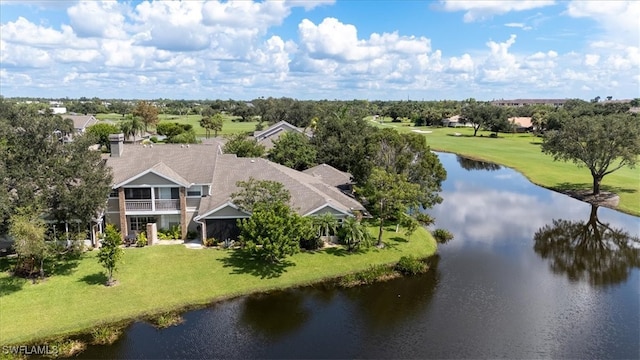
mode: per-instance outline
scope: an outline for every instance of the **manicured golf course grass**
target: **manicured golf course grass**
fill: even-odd
[[[386,122],[382,124],[370,122],[380,127],[392,127],[400,131],[407,132],[415,130],[421,130],[432,150],[456,153],[468,157],[496,163],[510,167],[522,173],[535,184],[558,191],[582,189],[592,189],[592,178],[588,169],[579,167],[573,163],[553,161],[551,156],[542,153],[540,147],[542,139],[530,134],[502,134],[497,138],[489,138],[490,132],[480,131],[474,138],[472,128],[446,128],[414,127],[410,124],[390,123]],[[617,210],[634,215],[640,216],[640,166],[633,169],[626,167],[604,177],[601,190],[614,192],[620,196],[620,200]]]
[[[386,248],[380,249],[373,247],[365,252],[349,254],[341,246],[314,252],[303,252],[286,259],[286,267],[269,267],[240,256],[241,252],[217,249],[189,249],[182,245],[159,245],[142,248],[125,249],[124,262],[115,277],[120,283],[114,287],[105,287],[103,269],[96,261],[96,251],[87,253],[78,261],[56,270],[56,274],[37,284],[9,276],[10,259],[0,258],[0,344],[16,344],[81,332],[101,324],[135,318],[192,305],[200,305],[239,295],[307,284],[365,269],[374,264],[395,263],[403,255],[426,257],[435,254],[436,243],[426,229],[421,228],[407,240],[393,231],[384,232]]]
[[[206,136],[206,130],[200,126],[199,122],[203,117],[199,115],[182,115],[160,114],[157,116],[161,122],[177,122],[183,124],[191,124],[196,133],[197,136],[202,137]],[[241,118],[223,114],[225,120],[222,131],[217,134],[220,135],[231,134],[241,132],[253,132],[258,122],[254,121],[248,122],[233,121]],[[107,120],[115,122],[122,120],[122,115],[113,113],[108,114],[97,114],[96,118],[100,120]],[[213,132],[211,132],[211,136],[213,136]]]

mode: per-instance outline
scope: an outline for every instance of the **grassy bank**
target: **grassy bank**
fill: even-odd
[[[473,130],[469,128],[433,128],[408,126],[409,124],[386,123],[376,125],[384,128],[392,126],[400,131],[407,132],[414,130],[432,131],[424,134],[428,143],[433,150],[455,153],[477,159],[498,163],[515,169],[523,174],[534,183],[560,192],[575,189],[591,189],[592,183],[592,178],[587,168],[580,168],[572,163],[553,161],[552,157],[541,152],[541,138],[528,134],[500,134],[500,138],[489,138],[489,132],[480,131],[477,136],[473,137]],[[620,201],[617,210],[634,215],[640,216],[640,166],[633,169],[626,167],[604,177],[601,190],[614,192],[620,196]],[[455,137],[456,132],[461,135]]]
[[[367,252],[350,254],[341,248],[330,248],[315,252],[301,253],[289,258],[282,266],[268,267],[243,257],[240,252],[212,249],[188,249],[182,245],[145,247],[126,249],[122,268],[116,275],[119,285],[109,288],[103,285],[106,279],[96,259],[96,252],[87,253],[77,262],[56,270],[59,273],[38,284],[10,277],[7,271],[10,264],[8,258],[0,259],[0,344],[23,343],[56,336],[83,332],[99,324],[131,319],[193,305],[207,304],[217,300],[250,293],[307,284],[365,269],[372,264],[392,263],[407,255],[426,257],[436,252],[436,243],[426,230],[421,228],[407,241],[399,233],[385,232],[386,249],[371,248]]]
[[[230,134],[241,132],[253,132],[257,124],[257,121],[247,122],[233,121],[241,118],[223,114],[224,120],[222,131],[217,134],[221,135]],[[206,135],[206,130],[200,126],[199,122],[203,117],[199,115],[183,115],[159,114],[158,118],[162,122],[177,122],[183,124],[191,124],[197,135],[203,137]],[[110,114],[97,114],[96,118],[100,120],[107,120],[117,122],[123,119],[121,114],[116,114],[112,113]],[[213,132],[210,133],[213,137]]]

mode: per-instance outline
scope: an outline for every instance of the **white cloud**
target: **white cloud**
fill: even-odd
[[[126,34],[123,28],[125,19],[122,13],[123,6],[114,1],[82,1],[71,7],[67,11],[71,25],[75,33],[80,37],[94,37],[115,38],[122,39],[126,38]]]
[[[465,54],[460,58],[454,57],[450,58],[449,63],[448,70],[455,72],[472,72],[474,68],[474,62],[469,54]]]
[[[470,0],[442,0],[443,10],[452,12],[459,11],[465,11],[464,18],[464,22],[470,22],[486,20],[496,15],[500,15],[515,11],[524,11],[553,5],[556,2],[547,0],[522,0],[518,1],[498,0],[486,0],[482,1]]]
[[[634,46],[638,46],[640,34],[640,2],[636,1],[591,1],[575,0],[570,2],[567,8],[567,14],[572,17],[580,18],[584,17],[593,19],[603,28],[604,32],[600,37],[609,41],[614,41]]]
[[[585,59],[584,61],[585,65],[593,67],[593,66],[597,65],[600,59],[600,55],[596,54],[587,54],[585,55]]]

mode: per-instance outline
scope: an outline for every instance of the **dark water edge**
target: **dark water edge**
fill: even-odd
[[[436,218],[436,226],[448,229],[456,235],[453,241],[439,247],[439,257],[427,274],[349,289],[338,289],[319,284],[313,286],[247,296],[220,302],[209,307],[185,313],[183,325],[160,330],[144,322],[134,322],[116,343],[110,346],[91,346],[78,359],[178,358],[401,358],[626,359],[640,359],[640,270],[634,250],[625,249],[618,235],[640,236],[640,219],[604,208],[596,208],[558,193],[531,184],[524,176],[508,168],[478,168],[485,165],[463,166],[454,154],[438,154],[450,176],[443,187],[444,202],[428,212]],[[592,221],[594,212],[598,221],[617,231],[603,230],[598,238],[567,242],[562,239],[577,239]]]

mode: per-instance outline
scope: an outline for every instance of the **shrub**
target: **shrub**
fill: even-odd
[[[159,140],[158,139],[156,136],[152,136],[148,139],[153,143],[158,143]]]
[[[216,245],[217,244],[217,240],[214,238],[206,238],[204,241],[204,246],[208,247],[212,247]]]
[[[419,259],[412,256],[402,256],[398,262],[395,266],[394,269],[404,275],[414,275],[418,274],[423,273],[427,270],[427,265]]]
[[[122,329],[116,327],[110,326],[100,326],[93,329],[91,333],[92,337],[92,343],[98,345],[109,345],[114,343],[118,339],[122,332]]]
[[[169,313],[164,313],[154,317],[149,320],[155,327],[160,328],[166,328],[177,325],[183,322],[184,320],[181,315],[176,313],[171,312]]]
[[[355,273],[344,276],[339,280],[339,285],[343,287],[350,287],[360,285],[365,285],[388,279],[395,277],[394,269],[386,265],[371,265],[368,269]]]
[[[432,234],[438,243],[443,244],[447,243],[448,242],[454,238],[453,234],[447,230],[445,229],[439,228],[435,230],[434,230]]]
[[[136,239],[136,246],[139,247],[143,247],[147,245],[148,244],[148,240],[146,236],[145,232],[141,232],[137,234]]]
[[[310,239],[301,239],[300,242],[300,248],[308,250],[316,250],[322,248],[324,245],[324,241],[319,237],[314,237]]]

